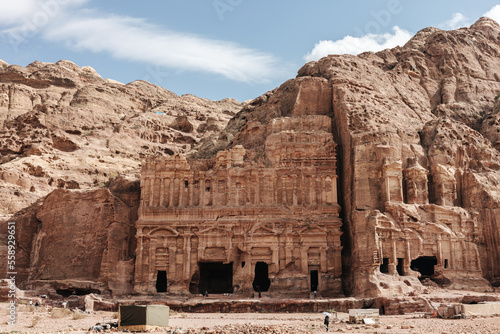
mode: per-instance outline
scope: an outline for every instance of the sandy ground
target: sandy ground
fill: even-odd
[[[203,333],[207,334],[228,333],[319,333],[326,332],[323,323],[323,314],[299,313],[179,313],[172,312],[170,319],[170,327],[158,330],[159,333]],[[500,333],[500,317],[451,320],[439,319],[426,319],[417,314],[410,314],[399,316],[381,316],[379,325],[356,325],[344,323],[348,318],[347,313],[339,313],[337,322],[330,324],[330,332],[363,333],[451,333],[455,334],[466,333]],[[95,312],[91,314],[75,316],[75,312],[65,314],[50,312],[48,308],[40,307],[36,309],[22,305],[17,314],[17,325],[8,325],[7,303],[0,303],[3,318],[0,324],[0,333],[87,333],[89,328],[99,322],[109,322],[116,321],[116,313],[110,312]]]

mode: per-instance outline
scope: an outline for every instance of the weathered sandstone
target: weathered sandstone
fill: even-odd
[[[157,99],[170,94],[140,81],[125,86],[107,82],[88,72],[93,85],[83,85],[73,77],[71,66],[66,64],[55,82],[49,71],[33,72],[39,65],[5,68],[1,77],[23,87],[13,105],[29,105],[27,96],[51,83],[51,89],[74,89],[67,107],[51,109],[44,104],[3,123],[13,136],[1,140],[18,159],[4,161],[1,179],[22,189],[31,189],[30,179],[46,179],[61,188],[74,189],[56,191],[18,216],[26,282],[39,286],[61,280],[83,282],[92,289],[115,293],[166,294],[229,293],[242,296],[260,292],[274,296],[307,296],[317,290],[318,296],[388,297],[425,292],[421,280],[456,289],[490,291],[500,283],[500,155],[499,150],[500,25],[484,17],[470,27],[447,32],[434,28],[423,29],[403,47],[355,56],[329,56],[303,66],[294,79],[244,105],[224,128],[207,112],[198,119],[191,113],[171,113],[157,120],[156,111],[171,110]],[[57,168],[48,169],[35,157],[43,157],[59,168],[73,168],[65,159],[84,149],[98,144],[109,151],[97,151],[92,159],[107,163],[106,178],[114,172],[110,164],[126,157],[132,172],[139,165],[135,159],[141,155],[140,192],[131,188],[126,201],[110,188],[88,192],[76,189],[88,187],[92,180],[64,178]],[[94,111],[110,104],[111,121],[98,112],[91,114],[104,136],[74,134],[82,129],[77,110],[88,104]],[[124,148],[132,133],[149,142],[148,149]],[[47,122],[44,117],[65,112],[71,124],[64,128],[60,117]],[[72,265],[81,259],[88,269],[84,272]],[[150,102],[135,103],[146,90]],[[195,97],[172,98],[176,103],[189,102]],[[65,254],[57,253],[61,247],[69,248]],[[56,129],[49,127],[57,122],[62,125]],[[162,151],[162,157],[148,155]],[[35,143],[30,136],[39,133]],[[77,165],[87,166],[84,158]],[[387,307],[399,312],[390,302]],[[111,102],[117,94],[119,102]]]
[[[228,121],[241,106],[236,100],[211,101],[191,95],[179,96],[162,88],[143,81],[136,81],[125,85],[111,80],[104,80],[90,67],[79,67],[71,62],[62,60],[55,64],[35,62],[25,67],[0,63],[0,199],[1,215],[8,216],[29,205],[55,189],[88,189],[102,185],[117,175],[133,176],[139,173],[141,158],[152,155],[169,155],[189,150],[202,139],[225,127]]]

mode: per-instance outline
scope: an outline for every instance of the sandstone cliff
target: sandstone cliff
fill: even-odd
[[[15,218],[18,246],[16,256],[17,283],[19,287],[27,289],[42,289],[54,297],[56,290],[61,295],[75,293],[105,292],[126,293],[132,290],[135,249],[135,226],[140,194],[138,182],[118,177],[113,179],[108,187],[94,190],[78,190],[56,189],[43,199],[17,214]],[[1,272],[4,276],[6,266],[2,265]]]
[[[344,286],[346,292],[361,296],[397,294],[421,289],[416,279],[425,266],[432,266],[433,277],[451,287],[491,290],[485,279],[499,285],[500,205],[499,104],[497,100],[500,92],[500,26],[493,20],[482,18],[470,27],[451,31],[428,28],[421,31],[404,46],[375,53],[368,52],[355,56],[345,55],[325,57],[316,62],[310,62],[300,69],[296,78],[252,101],[232,120],[217,139],[204,140],[192,158],[208,157],[220,150],[240,145],[247,149],[247,159],[265,160],[266,156],[262,154],[271,119],[301,114],[330,113],[338,154],[339,196],[344,226],[343,245]]]
[[[331,134],[336,145],[338,200],[342,222],[342,281],[345,293],[360,296],[386,296],[422,291],[418,278],[430,277],[440,284],[451,287],[487,291],[500,283],[500,105],[498,98],[500,91],[500,25],[483,17],[469,28],[447,31],[431,28],[422,30],[404,46],[376,53],[330,56],[303,66],[296,77],[249,103],[218,133],[218,123],[206,114],[203,120],[175,116],[162,123],[154,111],[169,110],[160,100],[174,101],[179,105],[188,100],[197,105],[202,102],[194,97],[179,97],[142,82],[123,85],[104,81],[88,68],[77,81],[65,68],[55,79],[51,71],[35,71],[36,64],[25,69],[12,66],[2,70],[1,80],[10,80],[6,92],[19,90],[18,99],[6,98],[8,108],[24,103],[29,111],[4,121],[4,129],[11,129],[1,140],[4,158],[2,180],[9,185],[4,191],[38,191],[37,186],[23,180],[46,180],[38,185],[45,193],[55,187],[80,188],[106,181],[115,170],[110,163],[118,163],[124,171],[136,171],[138,156],[159,152],[184,152],[193,146],[188,162],[205,173],[218,151],[220,160],[230,153],[219,151],[231,149],[245,152],[244,163],[271,168],[280,162],[280,150],[273,150],[273,138],[280,134],[280,148],[294,146],[281,139],[300,133],[304,151],[294,162],[315,156],[314,147],[307,144],[309,129]],[[67,279],[94,282],[100,290],[129,291],[131,287],[134,230],[131,224],[135,210],[114,192],[104,189],[88,192],[59,190],[18,217],[24,252],[25,276],[34,281]],[[64,222],[73,224],[77,249],[83,250],[88,240],[82,231],[93,231],[92,260],[87,260],[88,271],[67,271],[80,258],[76,249],[63,256],[55,252],[69,243],[54,230],[69,231]],[[47,90],[46,101],[54,101],[55,107],[39,104],[31,91]],[[215,105],[229,105],[219,121],[235,110],[238,104],[223,100]],[[291,195],[283,205],[293,213],[298,199]],[[88,216],[67,212],[84,202]],[[167,210],[164,196],[158,193],[158,212]],[[76,152],[87,152],[76,164]],[[175,184],[188,190],[192,182]],[[82,105],[93,111],[81,116]],[[294,130],[291,118],[301,119]],[[56,247],[42,241],[54,239]],[[113,211],[118,208],[124,213],[117,216]],[[156,167],[150,165],[148,170],[155,174]],[[185,247],[179,238],[176,248]],[[49,67],[70,67],[65,63]],[[321,122],[314,122],[315,115],[320,115]],[[117,227],[120,233],[107,233]],[[79,173],[69,179],[73,169]],[[238,205],[240,197],[230,199]],[[144,283],[152,285],[149,275]],[[111,102],[116,94],[120,102]],[[205,130],[215,136],[203,136]]]
[[[188,150],[200,140],[224,128],[228,121],[240,108],[240,104],[235,100],[212,101],[190,95],[180,96],[144,81],[136,81],[125,85],[112,80],[103,79],[90,67],[80,67],[69,61],[60,61],[55,64],[35,62],[25,68],[0,61],[0,199],[1,215],[7,216],[29,205],[54,189],[87,189],[102,186],[116,175],[138,175],[141,158],[152,155],[167,155]]]

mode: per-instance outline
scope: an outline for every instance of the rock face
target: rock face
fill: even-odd
[[[139,202],[139,182],[116,177],[108,187],[91,191],[72,191],[64,189],[55,190],[44,199],[42,203],[38,203],[16,217],[17,239],[19,243],[16,259],[18,285],[24,288],[50,288],[62,294],[75,292],[80,293],[99,291],[112,291],[116,293],[124,293],[132,291],[135,247],[135,224]]]
[[[496,22],[483,18],[467,29],[448,31],[431,28],[421,31],[403,47],[355,56],[331,56],[306,64],[293,80],[251,102],[232,120],[216,142],[203,142],[194,158],[207,157],[218,151],[240,145],[247,149],[245,158],[251,161],[259,157],[270,134],[267,124],[272,120],[299,114],[331,111],[333,139],[337,145],[339,203],[342,209],[343,229],[343,284],[346,293],[361,296],[379,296],[420,291],[419,278],[431,277],[441,284],[456,288],[492,290],[488,281],[499,285],[500,205],[500,157],[497,150],[498,106],[497,97],[500,90],[499,44],[500,28]]]
[[[423,29],[403,47],[355,56],[329,56],[301,67],[297,77],[245,105],[223,130],[211,114],[200,123],[188,115],[176,114],[160,125],[153,120],[158,102],[144,103],[142,109],[109,126],[96,114],[109,138],[115,160],[104,154],[95,159],[114,161],[125,152],[122,140],[113,136],[140,130],[154,152],[169,148],[170,157],[146,157],[142,164],[140,205],[134,230],[132,204],[123,205],[113,190],[99,190],[89,193],[78,190],[59,190],[18,217],[24,277],[34,284],[63,279],[96,283],[96,288],[120,292],[189,294],[202,292],[248,294],[258,290],[277,295],[304,296],[316,289],[321,296],[389,297],[400,294],[418,293],[429,279],[449,288],[489,291],[500,283],[500,161],[499,145],[500,25],[484,17],[470,27],[448,32],[433,28]],[[51,162],[64,169],[66,158],[88,146],[69,124],[65,132],[53,131],[43,117],[53,114],[41,106],[3,123],[29,135],[15,140],[3,139],[12,154],[51,157]],[[4,68],[4,77],[27,90],[48,89],[43,85],[75,90],[68,108],[68,118],[79,103],[101,109],[114,94],[130,94],[115,105],[115,114],[131,108],[137,92],[147,88],[156,99],[161,94],[144,82],[118,86],[87,74],[101,92],[89,94],[96,86],[81,87],[64,69],[55,81],[48,71],[27,75],[27,69]],[[50,178],[61,188],[83,188],[85,179],[64,179],[40,164],[24,160],[22,168],[15,165],[19,158],[8,162],[12,168],[3,170],[2,179],[25,189],[18,171],[24,171],[34,178]],[[71,250],[65,255],[55,253],[69,242],[53,231],[65,222],[74,222],[79,230],[73,233],[77,248],[95,255],[92,259],[83,260],[88,270],[70,269],[81,253]],[[194,149],[186,155],[163,136],[166,128],[186,145],[191,143]],[[84,202],[90,216],[74,214],[63,208],[74,207]],[[89,229],[98,242],[85,250]],[[131,120],[146,117],[144,128],[135,128]],[[40,131],[40,145],[31,145],[30,136]],[[133,159],[145,151],[137,150],[126,159]],[[22,106],[27,100],[19,99],[9,104]],[[89,136],[89,147],[100,141]],[[213,137],[201,135],[212,130]]]
[[[171,92],[143,81],[136,81],[125,85],[111,80],[104,80],[90,67],[80,67],[68,61],[60,61],[55,64],[35,62],[25,68],[0,62],[0,205],[3,215],[13,214],[56,189],[87,189],[102,185],[118,174],[132,176],[140,172],[140,158],[151,155],[168,155],[189,150],[202,139],[225,127],[228,121],[241,107],[236,100],[211,101],[190,95],[180,97]]]

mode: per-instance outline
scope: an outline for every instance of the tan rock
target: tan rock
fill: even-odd
[[[106,184],[115,172],[138,173],[138,156],[142,157],[140,209],[135,232],[131,226],[133,210],[124,208],[126,217],[111,209],[123,207],[107,189],[92,193],[58,190],[32,210],[42,222],[42,233],[35,232],[36,220],[24,215],[26,253],[24,263],[34,280],[64,278],[64,263],[72,269],[83,241],[89,238],[80,230],[73,232],[77,247],[64,257],[51,245],[39,242],[47,235],[54,239],[54,245],[70,247],[53,229],[59,226],[56,217],[84,228],[91,227],[100,242],[82,253],[102,255],[102,260],[83,260],[94,269],[84,273],[75,268],[74,281],[80,277],[91,281],[91,288],[152,293],[184,294],[205,292],[250,295],[256,290],[273,295],[306,296],[315,288],[321,296],[391,297],[429,292],[437,286],[488,291],[500,281],[500,152],[496,149],[498,102],[494,101],[500,89],[500,25],[484,17],[467,29],[447,31],[431,28],[422,30],[403,47],[355,56],[329,56],[305,65],[294,79],[244,105],[220,133],[216,133],[240,106],[231,100],[211,101],[187,95],[181,97],[142,81],[123,85],[83,76],[72,63],[49,64],[37,63],[24,68],[14,65],[1,70],[0,108],[17,116],[6,120],[2,139],[2,178],[10,204],[22,187],[47,192],[58,186],[87,188],[96,183]],[[386,299],[385,309],[391,314],[430,307],[423,301],[403,302]],[[87,214],[77,218],[59,203],[76,207],[80,200]],[[37,175],[32,166],[40,166],[44,176]],[[28,177],[30,181],[22,186],[17,182]],[[10,90],[16,92],[14,99],[5,94]],[[118,254],[135,254],[135,260]],[[32,101],[43,104],[35,108]]]
[[[0,206],[9,209],[1,214],[12,214],[55,189],[56,183],[49,184],[50,179],[62,179],[66,185],[75,180],[83,190],[104,184],[112,176],[119,174],[132,176],[140,172],[140,158],[147,155],[169,155],[179,152],[185,152],[201,140],[212,135],[214,130],[224,128],[231,116],[239,110],[240,104],[235,100],[212,101],[189,95],[180,97],[171,92],[143,81],[137,81],[126,85],[104,80],[90,67],[80,67],[69,61],[62,60],[54,64],[35,61],[25,68],[16,65],[0,64],[0,170],[15,169],[22,172],[24,164],[44,166],[45,177],[29,178],[25,181],[34,185],[35,192],[29,192],[31,187],[16,188],[19,184],[6,181],[0,184]],[[8,188],[19,192],[19,202],[9,201]],[[207,131],[196,133],[192,130],[208,120]],[[173,129],[168,125],[178,119],[179,126]]]

